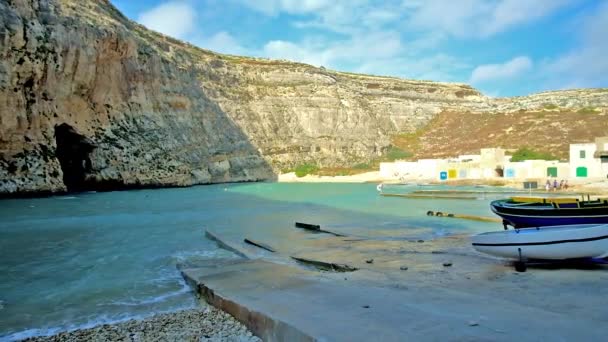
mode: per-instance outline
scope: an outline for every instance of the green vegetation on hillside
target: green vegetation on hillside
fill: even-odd
[[[309,163],[300,165],[295,168],[295,173],[297,177],[303,177],[309,174],[324,176],[345,176],[358,174],[373,171],[377,171],[381,162],[386,162],[409,158],[412,157],[412,153],[391,145],[383,155],[364,162],[360,162],[349,167],[326,167],[320,168],[317,166]],[[289,172],[285,170],[281,172]]]
[[[307,164],[298,165],[295,169],[295,173],[297,177],[303,177],[309,174],[313,174],[317,172],[319,169],[317,165],[305,163]]]
[[[390,146],[384,158],[388,161],[394,161],[400,159],[404,159],[412,157],[412,153],[409,152],[401,149],[395,146]]]
[[[592,107],[584,107],[580,109],[576,112],[583,114],[594,114],[596,113],[596,109]]]
[[[560,108],[555,104],[551,103],[547,103],[543,105],[543,108],[548,110],[552,110]]]
[[[368,163],[361,163],[354,165],[352,168],[356,170],[367,170],[372,169],[371,165]]]
[[[531,149],[526,147],[522,147],[513,153],[511,160],[511,162],[517,162],[527,160],[558,160],[558,158],[554,156],[549,153],[537,151]]]

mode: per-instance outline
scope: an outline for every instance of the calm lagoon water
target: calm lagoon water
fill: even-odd
[[[283,245],[304,237],[305,233],[293,228],[294,221],[317,223],[352,235],[389,238],[399,238],[414,230],[426,232],[424,238],[454,233],[501,229],[495,224],[426,217],[427,210],[491,216],[488,204],[490,200],[483,197],[476,200],[414,199],[379,197],[374,184],[326,184],[251,183],[202,186],[186,188],[146,190],[82,194],[34,199],[0,200],[0,340],[10,340],[122,320],[195,306],[194,298],[176,268],[176,263],[235,257],[204,238],[204,229],[209,228],[237,239],[247,237],[277,241]],[[450,189],[446,187],[388,186],[385,191],[402,192],[424,189]]]

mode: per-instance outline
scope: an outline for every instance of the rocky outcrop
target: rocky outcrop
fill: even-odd
[[[154,40],[147,41],[136,33],[144,30],[126,20],[106,1],[31,1],[17,0],[10,3],[0,1],[0,111],[0,192],[56,191],[151,186],[180,186],[203,183],[270,179],[274,175],[271,167],[239,126],[214,100],[209,98],[201,84],[205,78],[204,69],[196,66],[199,59],[184,52],[172,54],[172,47],[168,44],[153,46]],[[90,142],[88,148],[75,140],[70,148],[61,150],[60,138],[55,133],[58,127],[64,127]],[[75,163],[85,163],[82,167],[61,168]],[[167,49],[161,54],[154,52],[158,48]],[[67,164],[61,160],[73,160]]]
[[[221,55],[206,51],[151,31],[125,18],[106,0],[0,0],[0,193],[13,193],[160,186],[183,186],[195,184],[273,179],[278,172],[306,162],[313,162],[321,166],[349,166],[385,153],[395,133],[413,132],[425,126],[438,114],[445,111],[490,113],[521,110],[559,100],[558,105],[566,107],[606,106],[608,92],[584,90],[585,94],[552,93],[512,99],[489,99],[468,85],[408,80],[336,72],[297,63]],[[64,148],[56,133],[59,127],[70,134],[68,148]]]

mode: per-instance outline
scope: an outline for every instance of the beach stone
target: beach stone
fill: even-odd
[[[370,259],[366,260],[366,263],[371,264],[374,262],[374,259]]]
[[[400,269],[401,270],[403,271],[408,270],[408,267],[406,266],[401,266]]]
[[[191,341],[261,341],[258,337],[254,336],[246,327],[231,316],[215,308],[206,307],[161,314],[150,317],[143,320],[134,320],[113,324],[105,324],[92,328],[60,333],[52,336],[28,338],[24,341],[42,341],[46,342],[57,341]]]

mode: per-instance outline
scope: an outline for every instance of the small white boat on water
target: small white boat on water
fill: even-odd
[[[608,224],[581,224],[579,225],[568,225],[498,231],[483,233],[472,236],[472,245],[477,251],[491,255],[515,260],[521,262],[525,262],[529,260],[560,260],[590,258],[608,258]]]

